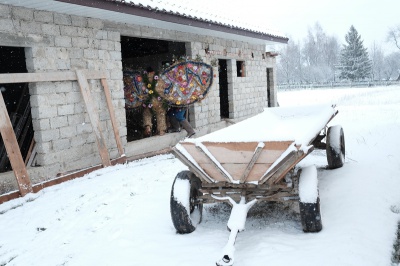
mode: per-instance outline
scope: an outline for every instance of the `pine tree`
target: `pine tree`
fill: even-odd
[[[371,62],[367,50],[364,46],[360,36],[354,26],[351,26],[349,31],[345,37],[346,43],[341,51],[340,60],[340,65],[339,67],[341,71],[340,78],[349,80],[353,81],[358,80],[362,80],[370,77],[371,73]]]

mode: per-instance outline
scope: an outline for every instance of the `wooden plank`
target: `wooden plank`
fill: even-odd
[[[229,163],[242,163],[247,165],[251,160],[254,154],[254,152],[259,142],[229,142],[225,143],[213,142],[201,142],[217,160],[220,164]],[[258,163],[273,163],[294,141],[269,141],[264,143],[264,147]]]
[[[5,83],[22,83],[37,82],[60,81],[72,81],[77,80],[76,72],[69,71],[67,72],[59,72],[37,73],[22,73],[4,74],[0,74],[0,84]],[[102,79],[107,77],[104,71],[81,70],[84,75],[87,79]]]
[[[200,170],[189,160],[177,149],[174,147],[172,150],[173,154],[184,164],[189,167],[189,170],[195,174],[199,178],[207,183],[213,183],[213,181],[210,177],[205,174]]]
[[[23,196],[27,194],[32,192],[32,187],[30,179],[26,169],[24,161],[22,157],[18,143],[8,114],[4,100],[1,91],[0,94],[0,131],[13,171],[16,178],[20,193]]]
[[[206,147],[204,145],[202,146],[198,146],[196,145],[197,150],[204,154],[211,164],[212,165],[213,165],[218,172],[223,176],[226,181],[230,182],[234,181],[224,172],[227,170],[223,169],[222,170],[222,165],[218,165],[215,160],[211,156],[211,154],[210,154],[205,151]]]
[[[100,126],[99,116],[91,97],[89,85],[83,71],[79,70],[76,70],[76,75],[82,94],[88,114],[92,125],[93,131],[95,134],[99,152],[103,166],[110,166],[111,164],[106,143],[102,133],[101,124]]]
[[[202,152],[197,149],[194,143],[181,143],[182,145],[185,149],[199,166],[201,170],[202,170],[210,177],[214,180],[217,181],[226,181],[225,177],[221,174],[221,172],[216,170],[214,166],[210,162],[209,158]]]
[[[308,153],[305,153],[301,150],[296,151],[292,151],[285,159],[281,161],[281,163],[274,173],[270,175],[267,176],[269,177],[263,180],[267,181],[270,185],[277,183],[284,178],[285,175],[292,169],[304,158],[313,151],[313,148],[311,148],[306,152]]]
[[[251,160],[247,166],[244,172],[240,178],[240,183],[244,183],[248,177],[249,174],[253,167],[255,163],[259,157],[264,146],[264,145],[261,141],[257,146],[254,152],[253,156]]]
[[[120,157],[124,156],[124,152],[121,140],[120,138],[118,126],[115,115],[115,111],[112,102],[111,94],[108,85],[107,81],[105,78],[101,78],[101,83],[104,89],[107,104],[110,115],[110,117],[114,133],[114,135],[119,153]]]
[[[270,170],[269,171],[266,175],[262,177],[259,183],[259,184],[263,184],[266,181],[273,175],[277,172],[279,168],[281,168],[284,163],[294,156],[297,151],[292,151],[288,154],[287,154],[285,158],[284,158]]]

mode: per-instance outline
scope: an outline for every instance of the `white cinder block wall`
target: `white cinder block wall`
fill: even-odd
[[[127,156],[163,148],[173,145],[172,140],[165,140],[159,137],[146,139],[146,145],[140,141],[127,143],[126,138],[127,133],[123,93],[121,45],[120,40],[121,36],[160,39],[171,41],[185,42],[187,56],[194,58],[199,55],[209,64],[216,59],[226,59],[228,64],[229,99],[230,103],[229,118],[240,120],[258,113],[267,105],[267,87],[266,68],[275,68],[275,58],[265,57],[265,46],[188,33],[142,26],[122,24],[96,19],[6,5],[0,5],[0,45],[24,47],[28,72],[37,73],[43,72],[72,71],[76,69],[102,70],[106,72],[118,123],[120,135]],[[38,155],[37,160],[39,167],[32,167],[28,169],[32,182],[37,183],[54,177],[59,174],[95,165],[101,162],[93,132],[77,82],[42,82],[30,84],[32,118]],[[214,83],[205,100],[191,107],[190,120],[198,132],[208,132],[226,124],[221,122],[218,77],[218,67],[214,67]],[[116,158],[118,155],[104,93],[98,80],[89,81],[93,99],[97,106],[102,126],[111,158]],[[12,173],[0,174],[0,192],[10,190],[10,186],[15,188]],[[236,77],[236,60],[245,61],[246,77]],[[272,85],[271,96],[276,106],[276,93]],[[153,146],[151,142],[158,142]]]

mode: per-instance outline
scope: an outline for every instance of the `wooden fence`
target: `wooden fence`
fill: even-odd
[[[282,83],[277,85],[277,88],[282,90],[301,89],[310,89],[329,88],[352,87],[368,87],[383,86],[400,85],[400,81],[361,81],[359,82],[339,82],[305,83],[296,83],[290,84]]]

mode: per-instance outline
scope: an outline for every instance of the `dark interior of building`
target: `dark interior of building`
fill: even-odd
[[[156,72],[161,73],[166,64],[171,64],[174,58],[179,58],[186,55],[185,43],[181,42],[176,42],[161,40],[140,38],[121,36],[121,42],[122,62],[124,70],[128,69],[141,72],[145,70],[149,67],[153,68]],[[144,138],[143,137],[143,133],[144,129],[143,124],[143,110],[140,106],[136,108],[126,108],[127,136],[128,142]],[[157,135],[155,116],[153,114],[153,119],[152,136]]]
[[[18,143],[24,160],[25,160],[29,151],[32,146],[33,136],[34,132],[33,131],[31,114],[29,88],[27,83],[15,83],[11,84],[0,84],[0,88]],[[27,73],[26,65],[25,52],[23,47],[12,47],[0,46],[0,74],[11,73]],[[10,171],[11,168],[2,138],[0,139],[0,172]]]

